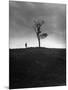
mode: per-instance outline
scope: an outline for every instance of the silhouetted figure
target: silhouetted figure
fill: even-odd
[[[25,48],[27,48],[27,43],[25,43]]]

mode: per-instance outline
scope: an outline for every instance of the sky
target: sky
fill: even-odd
[[[35,20],[39,18],[40,18],[45,21],[44,25],[41,28],[42,33],[46,33],[49,35],[45,38],[43,39],[41,39],[41,47],[54,48],[66,48],[66,5],[64,4],[60,4],[40,3],[31,2],[15,1],[9,1],[9,48],[25,48],[25,43],[27,43],[27,46],[30,47],[38,47],[38,42],[35,31],[34,32],[33,25],[34,23],[33,22],[34,18]]]

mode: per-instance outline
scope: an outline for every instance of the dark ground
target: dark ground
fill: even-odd
[[[66,49],[55,49],[39,48],[29,48],[25,49],[9,49],[9,56],[10,54],[9,61],[9,87],[10,89],[19,88],[24,88],[39,87],[54,86],[62,86],[66,85]]]

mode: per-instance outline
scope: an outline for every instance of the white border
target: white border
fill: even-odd
[[[8,51],[9,47],[9,0],[1,0],[0,3],[0,90],[8,90],[9,81],[8,83],[9,79],[9,52],[8,54],[9,50]],[[67,3],[68,0],[14,0],[17,1],[25,1],[38,2],[53,3],[67,4],[67,15],[68,13],[68,1]],[[33,88],[28,88],[28,90],[46,90],[44,89],[49,90],[59,90],[57,89],[67,90],[68,88],[68,86],[57,86],[59,87],[55,86],[57,87],[47,87]],[[67,38],[68,38],[68,31],[66,31],[67,33],[66,32],[67,36],[66,34]],[[19,90],[23,90],[21,89],[16,89]],[[68,22],[68,17],[67,20]],[[67,64],[68,65],[68,61]],[[68,70],[68,66],[67,67]],[[14,90],[16,90],[15,88]],[[27,90],[26,88],[25,90]],[[66,29],[68,30],[67,28]],[[68,74],[68,71],[67,72]]]

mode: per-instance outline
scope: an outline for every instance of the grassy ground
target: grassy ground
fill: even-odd
[[[39,48],[28,48],[24,49],[10,49],[9,52],[10,57],[9,58],[9,65],[10,69],[9,70],[10,73],[8,74],[10,75],[9,80],[10,84],[9,82],[9,88],[25,88],[38,87],[53,86],[59,86],[66,85],[66,50],[64,49],[55,49]]]

